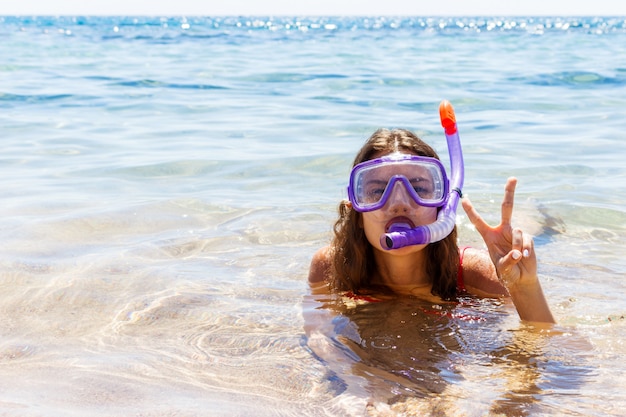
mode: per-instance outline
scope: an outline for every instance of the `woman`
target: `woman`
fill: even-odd
[[[511,225],[516,179],[510,178],[506,184],[500,225],[491,228],[480,216],[466,197],[462,201],[464,210],[486,243],[489,253],[471,248],[458,249],[456,228],[445,238],[437,242],[389,250],[381,246],[380,237],[393,226],[413,227],[433,223],[445,197],[441,177],[445,180],[445,169],[431,159],[439,159],[435,151],[410,131],[401,129],[380,129],[370,137],[355,158],[352,178],[358,175],[363,184],[359,183],[357,194],[362,195],[362,200],[352,191],[350,201],[341,201],[339,208],[339,218],[334,226],[334,236],[330,245],[317,251],[312,260],[309,275],[310,285],[317,290],[327,287],[337,291],[347,291],[358,297],[386,293],[408,294],[438,302],[454,299],[458,292],[465,291],[476,296],[510,297],[522,320],[549,323],[554,321],[537,276],[537,266],[532,237]],[[365,180],[370,169],[381,177],[375,181]],[[390,190],[386,191],[387,183],[380,178],[394,178],[388,182]]]

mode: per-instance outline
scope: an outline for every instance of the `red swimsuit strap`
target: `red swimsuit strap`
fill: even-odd
[[[457,277],[457,290],[460,292],[465,292],[466,290],[465,285],[464,287],[463,265],[463,259],[465,251],[470,247],[468,246],[464,246],[466,247],[459,248],[459,265]]]

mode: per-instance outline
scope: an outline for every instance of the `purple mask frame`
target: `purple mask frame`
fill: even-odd
[[[367,212],[377,210],[383,207],[388,201],[398,181],[402,182],[407,192],[418,205],[428,207],[441,207],[446,204],[449,196],[449,182],[443,164],[436,158],[406,154],[401,155],[387,156],[363,162],[354,166],[351,172],[348,188],[348,198],[355,210],[361,212]],[[369,205],[364,206],[359,203],[356,194],[357,183],[355,185],[357,174],[363,170],[378,165],[391,165],[396,164],[400,165],[404,162],[418,162],[437,166],[441,173],[442,189],[442,197],[436,200],[430,202],[420,197],[411,184],[405,175],[394,175],[390,177],[383,194],[377,202]]]

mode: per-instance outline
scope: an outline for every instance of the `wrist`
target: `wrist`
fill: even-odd
[[[556,323],[553,317],[539,281],[536,275],[533,280],[522,282],[518,282],[507,288],[510,296],[516,308],[521,319],[525,321],[549,323]]]
[[[508,282],[504,279],[503,282],[507,290],[512,297],[515,294],[523,294],[535,292],[539,289],[541,292],[541,285],[537,275],[533,275],[530,277],[524,277],[524,279],[519,279]]]

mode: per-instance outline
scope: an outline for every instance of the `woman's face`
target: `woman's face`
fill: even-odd
[[[399,181],[393,185],[392,193],[384,206],[377,210],[362,213],[362,224],[366,236],[369,242],[374,248],[390,253],[398,254],[412,251],[423,248],[427,244],[421,245],[415,245],[389,251],[382,248],[380,241],[381,235],[387,233],[393,224],[402,224],[414,229],[417,226],[430,224],[436,221],[437,213],[437,207],[427,207],[419,205],[408,193],[403,182]],[[387,153],[379,153],[374,155],[373,159],[387,155]],[[397,172],[396,174],[408,176],[406,172]]]

